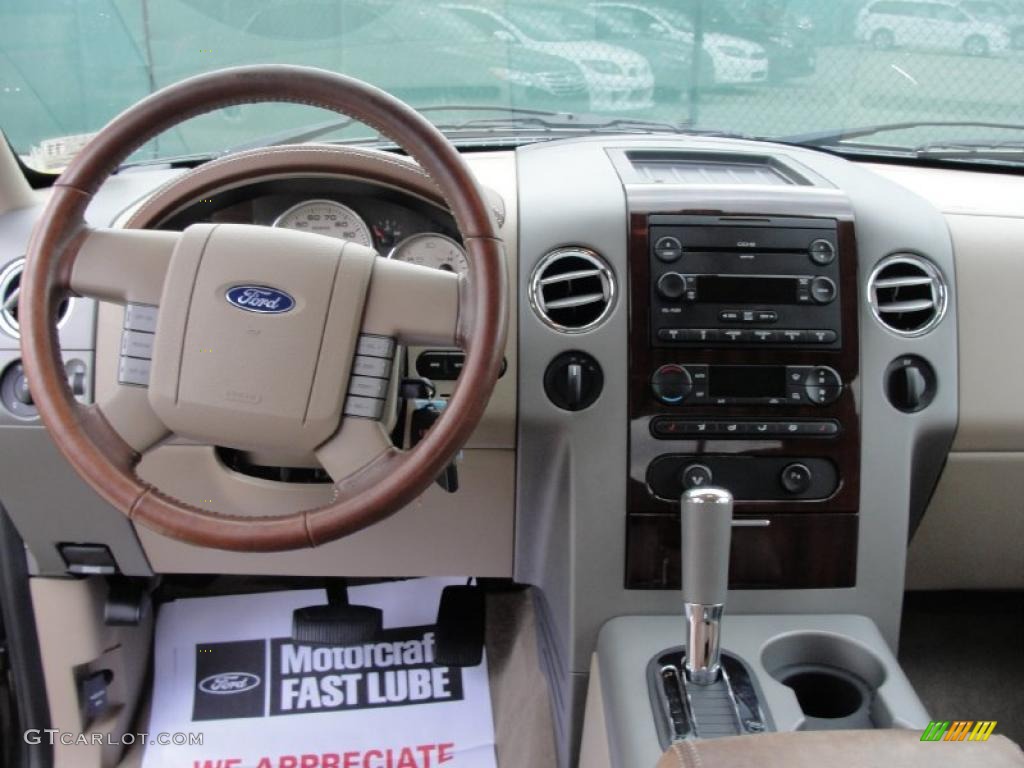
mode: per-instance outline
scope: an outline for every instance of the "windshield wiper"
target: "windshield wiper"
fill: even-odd
[[[981,128],[1005,130],[1024,131],[1024,124],[1005,123],[978,121],[908,121],[872,125],[837,131],[833,130],[792,135],[779,140],[783,142],[805,146],[828,148],[836,148],[844,142],[890,132],[895,132],[920,128]],[[895,147],[884,147],[889,150]],[[913,148],[907,151],[913,152]]]
[[[961,141],[943,141],[920,145],[912,150],[915,157],[924,159],[971,160],[980,160],[1024,163],[1024,141],[1016,140],[995,141],[973,140],[963,140]]]
[[[634,118],[611,117],[515,107],[470,105],[445,105],[416,108],[420,112],[426,114],[441,112],[502,113],[491,117],[470,118],[466,120],[434,123],[440,131],[452,137],[480,136],[523,132],[548,136],[556,134],[575,134],[583,132],[649,133],[683,134],[730,138],[754,139],[759,138],[731,132],[697,129],[685,122],[675,123]],[[258,148],[311,141],[357,123],[354,119],[341,117],[298,129],[283,131],[229,147],[222,154]],[[360,141],[376,141],[385,137]]]
[[[231,146],[223,150],[222,154],[229,154],[246,150],[298,143],[308,142],[359,123],[355,118],[340,116],[318,123],[281,131]],[[509,106],[463,105],[437,105],[417,108],[418,112],[426,114],[437,112],[496,112],[511,113],[522,116],[526,119],[559,118],[570,115],[566,113]],[[375,141],[385,137],[367,137],[365,141]]]

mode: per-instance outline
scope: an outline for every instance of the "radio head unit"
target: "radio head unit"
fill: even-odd
[[[649,234],[650,293],[652,345],[669,347],[690,344],[706,346],[778,346],[835,349],[841,346],[841,298],[838,290],[840,259],[836,222],[825,219],[753,219],[723,223],[719,218],[695,216],[652,216]]]

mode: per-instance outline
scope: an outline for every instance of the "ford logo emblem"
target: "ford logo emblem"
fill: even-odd
[[[199,690],[207,694],[223,695],[240,693],[254,689],[260,685],[260,677],[254,674],[242,672],[228,672],[208,676],[198,683]]]
[[[228,289],[225,298],[229,303],[238,308],[246,311],[264,314],[280,314],[290,311],[295,305],[295,300],[286,292],[266,286],[252,285],[237,285]]]

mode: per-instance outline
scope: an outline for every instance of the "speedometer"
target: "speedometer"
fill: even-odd
[[[397,245],[391,253],[390,258],[456,273],[463,274],[468,270],[467,256],[462,246],[448,236],[432,233],[422,233],[410,236]]]
[[[274,223],[274,227],[279,227],[325,235],[336,238],[348,240],[373,248],[373,242],[370,230],[364,221],[350,207],[331,200],[308,200],[293,206],[280,215]]]

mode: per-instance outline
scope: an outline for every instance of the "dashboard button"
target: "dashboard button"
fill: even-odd
[[[688,489],[710,486],[712,484],[713,476],[712,471],[706,465],[700,464],[693,464],[688,466],[683,470],[682,477],[683,486]]]
[[[837,288],[835,283],[828,277],[818,276],[813,279],[811,283],[810,290],[811,296],[815,303],[824,305],[833,302],[837,295]]]
[[[671,328],[669,329],[659,329],[657,335],[658,339],[661,341],[674,342],[683,341],[685,332],[681,329]]]
[[[449,378],[446,361],[446,353],[440,352],[423,352],[417,357],[416,364],[417,373],[421,376],[434,380],[445,380]]]
[[[751,333],[751,340],[760,344],[767,344],[778,343],[779,339],[778,332],[770,330],[753,330]]]
[[[792,344],[803,343],[805,339],[805,331],[792,329],[780,331],[780,338],[783,343]]]
[[[813,478],[811,471],[805,464],[799,463],[793,463],[786,466],[782,471],[780,478],[781,485],[787,493],[794,495],[799,495],[807,492],[810,488]]]
[[[655,396],[662,402],[668,404],[680,404],[692,390],[692,381],[689,373],[682,366],[671,364],[660,367],[652,376],[651,385]]]
[[[737,310],[724,310],[719,313],[719,320],[723,322],[739,322],[741,318],[741,312]]]
[[[725,330],[720,332],[720,340],[732,343],[740,343],[749,340],[750,336],[750,332],[743,330]]]
[[[670,263],[675,261],[681,257],[683,249],[681,243],[677,238],[670,236],[663,236],[656,241],[654,248],[655,255],[663,262]]]
[[[761,323],[775,323],[778,319],[778,313],[774,311],[756,311],[756,322]]]
[[[808,341],[815,343],[832,343],[836,341],[837,335],[835,331],[831,330],[812,330],[804,332]]]
[[[836,254],[835,248],[830,241],[818,238],[811,242],[808,251],[811,260],[816,264],[823,266],[830,264],[835,260]]]

